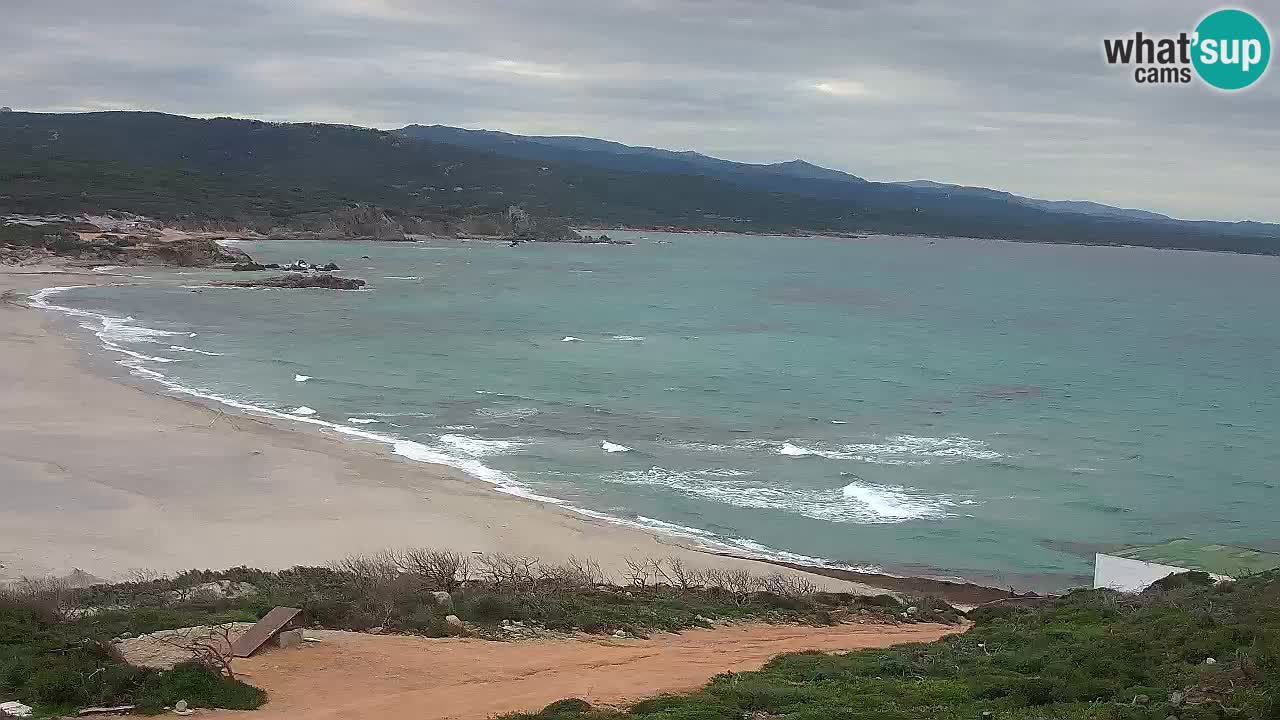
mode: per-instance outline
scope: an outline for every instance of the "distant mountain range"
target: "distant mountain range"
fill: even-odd
[[[815,165],[800,159],[772,164],[752,164],[724,160],[692,151],[673,151],[576,136],[524,136],[489,130],[472,130],[440,125],[409,125],[398,131],[408,137],[491,151],[513,157],[560,162],[581,162],[597,166],[639,172],[693,173],[727,179],[786,192],[822,192],[822,186],[798,184],[792,181],[830,181],[864,186],[872,183],[856,175]],[[1115,207],[1094,202],[1043,200],[986,188],[943,183],[926,180],[877,183],[947,196],[981,198],[1025,205],[1053,212],[1072,213],[1119,219],[1172,221],[1176,219],[1155,212]],[[826,188],[826,192],[839,192],[833,188]]]
[[[894,183],[900,186],[982,196],[993,198],[1006,199],[1053,212],[1065,212],[1126,219],[1172,221],[1174,218],[1154,212],[1116,207],[1089,201],[1064,201],[1044,200],[1015,195],[1007,192],[986,188],[940,183],[927,180],[916,180],[905,182]]]
[[[591,138],[526,136],[415,124],[393,132],[323,124],[285,124],[226,118],[207,120],[152,113],[53,114],[0,112],[0,213],[54,213],[123,210],[194,224],[313,228],[327,215],[357,206],[380,209],[405,227],[452,227],[457,220],[519,207],[536,216],[558,219],[579,226],[723,230],[740,232],[856,234],[875,233],[969,236],[1033,242],[1115,245],[1280,254],[1280,225],[1249,222],[1179,221],[1159,214],[1083,202],[1046,201],[998,191],[929,182],[881,183],[798,160],[772,164],[737,163],[696,153],[630,146]]]

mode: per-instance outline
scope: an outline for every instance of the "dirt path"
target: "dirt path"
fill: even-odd
[[[755,625],[658,635],[649,640],[579,639],[510,643],[468,639],[432,639],[325,631],[307,631],[323,640],[298,649],[268,653],[236,663],[245,680],[268,691],[271,701],[254,713],[201,713],[201,717],[243,720],[315,720],[331,718],[349,720],[476,720],[511,711],[539,709],[554,700],[577,696],[597,705],[636,700],[666,691],[687,691],[701,686],[717,673],[757,669],[773,655],[806,650],[840,651],[934,640],[963,628],[931,624],[895,626],[846,625],[821,628]]]

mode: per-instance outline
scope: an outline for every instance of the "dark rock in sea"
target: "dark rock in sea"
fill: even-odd
[[[281,268],[280,263],[269,263],[262,266],[266,269],[270,269],[277,270]]]
[[[361,279],[340,277],[329,274],[290,274],[273,276],[265,278],[242,281],[227,281],[212,283],[219,286],[252,288],[257,287],[294,289],[299,288],[315,288],[345,290],[354,290],[363,288],[367,282]]]
[[[574,242],[589,244],[602,244],[625,245],[633,244],[631,240],[617,239],[619,240],[611,239],[607,234],[602,234],[596,238],[590,235],[583,235],[580,239]]]
[[[259,271],[267,269],[267,266],[254,262],[243,262],[234,264],[230,269],[234,271]]]
[[[316,270],[325,271],[337,271],[341,269],[336,263],[330,262],[326,264],[315,268]]]

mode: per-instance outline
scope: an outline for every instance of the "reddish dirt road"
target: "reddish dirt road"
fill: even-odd
[[[271,700],[259,711],[202,713],[200,717],[232,720],[476,720],[511,711],[535,710],[564,697],[580,697],[594,704],[616,704],[664,692],[693,690],[721,672],[755,670],[776,654],[808,650],[839,651],[932,641],[965,628],[932,624],[889,626],[849,624],[831,627],[752,625],[656,635],[650,640],[595,638],[516,642],[383,636],[330,631],[307,631],[324,642],[271,652],[236,662],[244,680],[268,691]]]

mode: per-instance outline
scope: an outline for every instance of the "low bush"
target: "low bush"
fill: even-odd
[[[251,709],[263,704],[265,696],[261,691],[237,681],[221,677],[202,665],[187,664],[165,673],[129,666],[113,652],[108,642],[110,635],[100,634],[104,626],[95,624],[96,618],[52,620],[29,608],[4,602],[0,607],[0,691],[0,695],[11,696],[34,706],[42,714],[68,713],[84,707],[134,704],[144,711],[156,712],[179,699],[185,699],[194,706]]]
[[[192,570],[167,578],[149,571],[137,571],[127,582],[76,589],[54,581],[30,581],[0,589],[0,690],[37,706],[43,712],[60,712],[90,705],[132,704],[151,712],[182,698],[197,706],[249,709],[265,701],[261,692],[220,673],[215,663],[184,665],[167,674],[131,667],[114,655],[111,639],[169,629],[255,621],[275,606],[301,607],[309,623],[333,629],[401,632],[437,637],[460,633],[445,620],[454,613],[482,634],[497,635],[504,621],[566,632],[612,633],[620,630],[635,636],[736,621],[825,624],[856,619],[870,621],[956,620],[956,611],[940,602],[912,600],[919,610],[907,618],[898,600],[819,592],[803,578],[781,574],[757,576],[742,570],[698,570],[672,558],[631,561],[626,586],[609,585],[598,563],[580,558],[554,565],[519,556],[497,554],[473,556],[428,549],[353,556],[327,567],[298,567],[274,573],[242,567],[222,571]],[[542,717],[595,717],[602,712],[567,701],[549,708]],[[243,582],[253,591],[241,593]]]
[[[989,711],[1001,719],[1200,720],[1274,720],[1280,713],[1280,571],[1215,586],[1193,577],[1185,581],[1160,583],[1140,595],[1122,595],[1106,590],[1076,591],[1044,607],[989,610],[974,613],[976,624],[970,631],[937,642],[834,655],[812,652],[777,657],[758,672],[722,674],[697,693],[644,700],[623,711],[597,711],[589,717],[605,720],[778,717],[790,720],[921,720],[938,718],[969,720]],[[512,714],[506,720],[531,720],[541,715]]]

